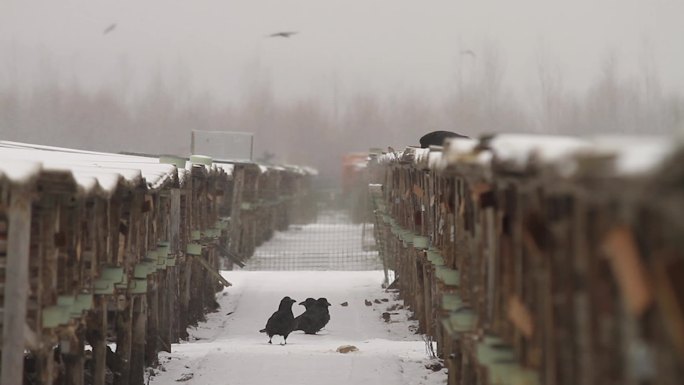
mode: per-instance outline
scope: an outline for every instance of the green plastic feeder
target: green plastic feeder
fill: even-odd
[[[123,267],[104,267],[100,273],[100,277],[93,282],[93,290],[94,294],[109,295],[114,294],[116,286],[114,286],[118,283],[124,282],[126,278],[123,271]]]
[[[166,269],[167,265],[166,266],[167,258],[166,256],[158,256],[156,262],[156,270],[162,270]]]
[[[199,241],[201,238],[201,231],[197,230],[195,230],[191,232],[191,240],[194,241]]]
[[[457,310],[463,306],[464,304],[460,296],[453,294],[444,294],[442,297],[441,306],[443,310],[448,311],[453,311]]]
[[[434,248],[430,248],[427,252],[427,258],[430,263],[437,265],[444,265],[444,261],[441,255],[439,250]]]
[[[143,294],[147,293],[148,283],[147,284],[147,279],[135,279],[130,282],[128,289],[128,292],[132,294]]]
[[[101,274],[101,278],[111,280],[117,282],[121,282],[123,281],[125,276],[124,274],[123,267],[105,267],[104,269],[103,267]]]
[[[515,363],[515,355],[513,351],[510,347],[503,345],[492,345],[484,343],[477,344],[477,351],[476,353],[478,362],[486,366],[496,363]]]
[[[124,275],[122,280],[123,281],[114,283],[115,288],[118,289],[126,289],[128,285],[128,277]]]
[[[458,311],[451,314],[449,318],[450,319],[451,329],[456,332],[462,333],[463,332],[468,332],[472,331],[476,323],[476,316],[472,310],[466,309],[462,309]]]
[[[211,157],[202,155],[191,155],[190,158],[190,162],[193,164],[209,166],[213,165],[212,164],[213,160]]]
[[[170,164],[175,165],[178,169],[182,169],[185,168],[186,163],[186,159],[175,156],[169,155],[164,155],[166,156],[161,156],[159,159],[159,163],[164,164]]]
[[[52,328],[68,323],[70,318],[70,311],[69,307],[63,306],[50,306],[42,309],[42,324],[43,328]]]
[[[109,280],[99,279],[93,280],[93,290],[94,294],[104,295],[108,295],[114,294],[114,282]]]
[[[74,305],[73,306],[74,310],[80,314],[86,310],[92,309],[93,305],[93,294],[80,294],[76,296]]]
[[[174,256],[169,256],[168,258],[167,256],[166,266],[168,267],[172,267],[176,266],[176,257]]]
[[[429,241],[427,237],[421,236],[414,236],[413,239],[413,244],[415,248],[420,249],[427,249],[428,247]]]
[[[186,250],[186,254],[193,255],[202,255],[202,247],[200,244],[194,243],[189,243],[187,246]]]
[[[170,251],[170,245],[166,244],[167,245],[164,245],[160,243],[156,249],[156,252],[157,256],[162,257],[167,257]]]
[[[438,279],[448,286],[456,286],[460,284],[460,276],[459,271],[455,269],[451,269],[443,266],[437,266],[435,270],[435,274]]]
[[[535,371],[518,366],[515,370],[510,373],[509,381],[507,385],[539,385],[540,383],[539,374]]]
[[[510,362],[496,362],[488,365],[488,377],[490,385],[509,385],[513,373],[521,369],[518,364]]]
[[[204,230],[202,233],[203,237],[217,239],[215,238],[219,238],[221,233],[221,230],[217,228],[211,228]]]
[[[74,304],[75,302],[75,298],[76,297],[67,295],[65,296],[58,296],[57,301],[57,306],[63,306],[71,308]]]
[[[410,231],[409,230],[405,230],[402,235],[402,239],[405,244],[413,244],[414,239],[415,235]]]
[[[489,345],[504,345],[505,343],[500,337],[489,335],[485,335],[482,340],[482,343]]]
[[[144,262],[142,263],[136,264],[134,267],[134,273],[133,275],[135,279],[146,279],[147,276],[151,273],[149,264]]]

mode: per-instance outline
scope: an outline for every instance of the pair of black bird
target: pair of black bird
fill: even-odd
[[[284,344],[286,344],[287,337],[291,332],[299,330],[303,331],[307,334],[315,334],[319,331],[329,322],[330,318],[328,307],[332,305],[324,297],[317,300],[313,298],[308,298],[299,304],[305,307],[305,312],[295,318],[292,312],[292,305],[297,301],[287,296],[280,301],[278,309],[268,320],[265,328],[259,331],[266,334],[270,337],[268,343],[271,344],[273,335],[279,335],[284,337]]]

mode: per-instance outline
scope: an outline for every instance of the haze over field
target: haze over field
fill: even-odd
[[[529,131],[553,133],[619,132],[670,133],[682,125],[684,83],[683,2],[676,0],[623,1],[611,0],[562,2],[545,0],[449,1],[236,0],[160,1],[31,1],[5,0],[0,3],[0,134],[1,138],[111,151],[173,152],[183,154],[189,152],[189,129],[254,131],[257,156],[266,151],[277,154],[274,161],[309,164],[332,172],[338,168],[340,154],[375,146],[416,144],[420,134],[433,129],[451,129],[475,136],[484,131]],[[264,36],[280,31],[299,31],[289,38]]]

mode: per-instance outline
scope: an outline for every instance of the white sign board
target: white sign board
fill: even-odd
[[[215,159],[234,160],[246,160],[251,161],[253,154],[253,133],[222,131],[211,131],[193,130],[191,135],[191,148],[192,154],[202,155],[206,155]]]

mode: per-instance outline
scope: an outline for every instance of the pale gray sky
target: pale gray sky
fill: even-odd
[[[466,71],[469,59],[459,54],[468,48],[477,54],[486,40],[497,44],[506,64],[506,85],[523,93],[536,81],[537,59],[542,46],[549,60],[561,69],[566,87],[581,91],[595,78],[608,51],[614,52],[620,70],[626,74],[636,73],[644,57],[651,57],[666,89],[684,92],[684,0],[428,0],[424,1],[406,0],[110,0],[1,0],[0,5],[0,83],[15,82],[20,86],[32,85],[50,77],[49,70],[56,70],[65,81],[76,80],[87,86],[112,85],[136,92],[159,70],[171,87],[190,86],[197,93],[209,92],[235,102],[251,81],[268,79],[278,98],[297,96],[330,97],[334,82],[342,96],[367,91],[383,94],[413,93],[443,95],[454,87],[459,61]],[[268,39],[263,35],[283,30],[300,31],[290,39]],[[112,32],[102,35],[111,23],[118,24]]]

